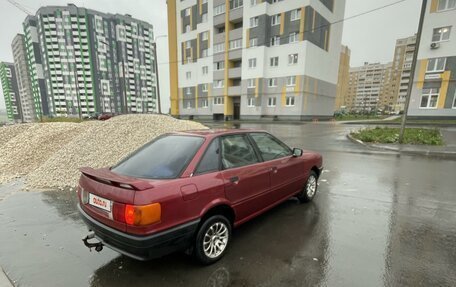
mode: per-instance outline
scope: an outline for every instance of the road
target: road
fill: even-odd
[[[18,192],[20,184],[0,186],[0,264],[13,282],[19,286],[165,286],[454,286],[456,279],[456,161],[418,156],[410,156],[370,150],[346,140],[346,133],[360,126],[321,124],[288,125],[284,124],[243,124],[241,128],[260,128],[270,131],[291,146],[319,151],[323,154],[325,170],[321,178],[317,196],[311,204],[300,204],[293,198],[235,230],[230,250],[222,260],[211,266],[202,267],[183,254],[176,254],[148,262],[136,262],[106,248],[100,253],[90,252],[82,244],[81,238],[86,234],[86,230],[75,209],[75,192],[63,191],[33,192]]]

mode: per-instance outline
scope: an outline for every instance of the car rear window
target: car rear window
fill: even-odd
[[[161,137],[147,144],[122,161],[116,166],[112,168],[113,172],[123,175],[140,178],[157,179],[168,179],[178,177],[194,156],[204,141],[203,137],[190,136],[170,135]]]

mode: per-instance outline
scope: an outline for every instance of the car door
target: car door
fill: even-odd
[[[221,137],[221,156],[223,169],[221,173],[225,184],[225,193],[227,198],[231,203],[236,213],[237,221],[241,221],[258,211],[266,207],[267,203],[261,200],[261,196],[268,192],[270,187],[269,169],[262,163],[247,134],[235,134]]]
[[[299,157],[294,157],[290,148],[278,139],[267,133],[256,132],[249,135],[258,149],[266,167],[270,170],[270,179],[271,185],[270,194],[267,198],[272,204],[279,200],[290,196],[299,191],[304,186],[305,180],[307,177],[304,161]]]

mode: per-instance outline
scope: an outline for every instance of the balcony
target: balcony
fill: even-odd
[[[229,69],[229,73],[228,74],[229,78],[240,78],[242,73],[241,74],[242,68],[240,67],[237,67]]]
[[[240,85],[238,86],[234,86],[228,87],[228,95],[231,96],[237,96],[241,95],[241,87]]]
[[[243,32],[243,28],[241,27],[242,28],[238,28],[230,31],[229,34],[229,40],[242,39]]]

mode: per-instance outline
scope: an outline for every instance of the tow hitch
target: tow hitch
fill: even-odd
[[[95,238],[95,234],[94,232],[90,232],[86,237],[81,240],[83,241],[85,246],[89,248],[90,252],[92,249],[93,248],[95,248],[96,251],[99,252],[103,250],[103,243],[101,242],[97,242],[95,243],[87,242],[91,239]]]

